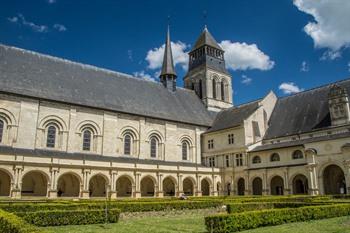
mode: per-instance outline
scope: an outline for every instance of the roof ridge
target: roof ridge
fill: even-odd
[[[283,96],[278,98],[279,100],[284,99],[295,96],[312,91],[320,89],[325,88],[332,85],[341,83],[346,81],[350,81],[350,77],[348,78],[347,78],[335,81],[336,82],[327,83],[319,86],[313,87],[309,89],[295,93],[285,96]]]
[[[93,65],[83,63],[63,58],[58,57],[53,55],[50,55],[34,51],[13,46],[11,46],[0,43],[0,48],[1,46],[7,49],[11,49],[19,51],[25,53],[35,55],[35,56],[47,58],[53,61],[66,63],[67,64],[75,65],[80,67],[84,69],[84,68],[92,70],[97,71],[103,72],[107,74],[117,75],[120,77],[126,78],[130,78],[134,80],[143,81],[150,83],[159,84],[159,82],[155,82],[144,79],[128,74],[104,68]]]

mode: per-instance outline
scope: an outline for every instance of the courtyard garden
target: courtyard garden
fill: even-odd
[[[129,233],[138,232],[215,232],[244,232],[249,233],[280,232],[285,233],[312,232],[316,233],[327,232],[350,232],[350,196],[259,196],[245,196],[243,197],[195,197],[184,200],[173,198],[158,199],[154,198],[110,200],[25,200],[18,201],[8,200],[0,200],[0,232],[19,233],[45,233],[61,232],[70,233],[83,232],[87,233],[100,232],[125,232]]]

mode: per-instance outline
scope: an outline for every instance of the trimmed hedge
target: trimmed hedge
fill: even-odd
[[[165,202],[164,201],[158,202],[124,202],[112,201],[105,203],[106,202],[87,202],[51,203],[18,203],[0,204],[0,208],[6,211],[15,213],[22,212],[50,211],[53,210],[78,210],[97,209],[102,210],[106,208],[106,204],[108,209],[119,209],[123,212],[135,212],[156,211],[173,210],[190,209],[194,209],[215,208],[220,206],[224,203],[220,200],[204,201],[198,201],[180,200],[175,201]]]
[[[253,203],[249,202],[247,203],[240,203],[228,204],[227,207],[227,212],[230,213],[239,213],[247,211],[253,211],[266,209],[285,208],[295,208],[307,206],[312,206],[328,204],[330,203],[323,203],[303,202],[265,202]]]
[[[312,206],[297,208],[273,209],[267,210],[253,211],[231,214],[222,214],[205,217],[205,223],[208,231],[212,233],[225,233],[234,232],[266,226],[280,225],[285,223],[298,222],[310,220],[329,218],[350,215],[350,204],[338,204],[336,205]]]
[[[48,211],[26,212],[17,213],[17,215],[25,220],[25,221],[34,225],[43,227],[48,226],[74,225],[98,224],[101,223],[114,223],[118,222],[120,211],[119,209],[112,209],[107,211],[107,213],[103,210],[74,210],[62,211],[64,210]]]
[[[5,233],[42,233],[42,231],[35,227],[29,224],[22,219],[15,215],[11,213],[6,212],[2,210],[0,210],[0,232]]]

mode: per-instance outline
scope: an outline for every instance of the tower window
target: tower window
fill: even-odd
[[[152,137],[150,141],[150,154],[151,158],[156,158],[157,156],[157,152],[158,142],[156,138],[154,137]]]
[[[280,161],[280,157],[278,153],[273,153],[270,158],[271,163],[272,162],[275,162]]]
[[[186,142],[182,142],[182,160],[188,160],[188,143]]]
[[[217,98],[216,87],[216,81],[214,78],[212,81],[213,95],[213,99],[216,99]]]
[[[224,156],[226,157],[226,167],[230,167],[230,162],[229,155]]]
[[[225,100],[225,86],[224,82],[221,82],[221,98],[224,102]]]
[[[131,153],[131,137],[128,133],[126,136],[125,134],[124,141],[124,154],[126,155],[130,155]]]
[[[47,135],[46,146],[50,148],[54,148],[55,147],[56,135],[56,130],[57,130],[55,126],[54,125],[50,125],[47,129]]]
[[[83,150],[86,151],[90,151],[91,147],[91,142],[92,134],[90,130],[91,129],[85,129],[83,132]]]
[[[215,167],[215,157],[209,157],[209,167]]]

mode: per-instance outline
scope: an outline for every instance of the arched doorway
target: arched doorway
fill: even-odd
[[[60,197],[79,197],[80,191],[80,182],[77,176],[77,175],[70,173],[66,173],[68,174],[64,174],[59,177],[57,185],[57,196]]]
[[[94,176],[90,178],[89,185],[89,191],[90,197],[106,197],[106,187],[107,185],[106,178],[101,175],[94,175]]]
[[[307,177],[301,174],[299,174],[295,176],[293,180],[293,194],[307,194],[308,192],[308,182]]]
[[[323,174],[324,190],[324,194],[346,194],[346,185],[344,173],[342,169],[339,166],[335,165],[328,165],[324,170]]]
[[[0,196],[10,196],[11,180],[10,175],[5,172],[1,170],[0,171]]]
[[[283,187],[284,183],[283,179],[279,176],[276,176],[272,178],[270,184],[271,182],[271,195],[283,195]]]
[[[245,180],[242,178],[241,177],[238,181],[237,186],[238,187],[237,190],[237,194],[240,195],[244,195],[245,189]]]
[[[144,177],[141,181],[141,196],[146,197],[153,197],[155,194],[155,184],[153,180],[149,177]]]
[[[163,192],[164,196],[175,196],[175,191],[176,193],[175,187],[175,183],[172,178],[168,177],[163,180]]]
[[[121,176],[121,177],[117,179],[116,185],[117,197],[131,197],[132,195],[132,184],[131,179],[125,176]]]
[[[189,196],[193,196],[194,192],[194,185],[191,179],[189,178],[187,178],[183,180],[183,190],[184,194]]]
[[[256,179],[255,177],[252,183],[253,189],[253,195],[262,195],[262,179],[260,177],[256,177]]]
[[[41,172],[37,171],[31,171],[24,175],[22,179],[22,184],[21,195],[24,196],[47,196],[48,180],[45,175]]]
[[[202,196],[209,196],[210,194],[210,185],[207,179],[202,179],[201,184],[201,188]]]

